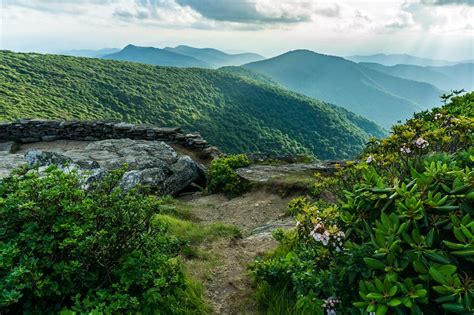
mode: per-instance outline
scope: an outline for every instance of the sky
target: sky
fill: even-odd
[[[167,47],[183,44],[199,47],[211,47],[231,52],[251,51],[270,57],[295,49],[308,49],[323,53],[343,56],[382,53],[407,53],[423,57],[443,59],[452,61],[474,59],[474,0],[368,0],[362,1],[350,0],[116,0],[1,0],[1,13],[0,48],[17,51],[55,52],[74,49],[122,48],[130,43],[141,46]]]

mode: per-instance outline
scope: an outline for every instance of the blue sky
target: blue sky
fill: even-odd
[[[87,48],[122,47],[129,43],[160,47],[184,44],[200,47],[213,47],[230,51],[253,51],[269,57],[289,50],[303,48],[330,54],[342,55],[382,53],[408,53],[426,57],[454,60],[474,59],[474,0],[398,0],[386,1],[328,0],[324,1],[306,0],[99,0],[2,0],[1,48],[22,51],[56,52],[62,50]]]

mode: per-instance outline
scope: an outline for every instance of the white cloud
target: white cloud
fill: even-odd
[[[423,38],[425,46],[443,45],[441,36],[450,36],[457,44],[450,49],[458,52],[462,46],[466,55],[473,52],[466,49],[466,43],[472,42],[474,13],[473,1],[459,0],[394,0],[390,1],[368,0],[188,0],[2,0],[2,48],[23,50],[71,48],[78,48],[123,46],[129,43],[160,46],[186,43],[201,46],[211,46],[251,50],[268,54],[282,52],[287,49],[306,48],[342,54],[358,49],[371,49],[375,52],[385,50],[403,50],[407,52],[418,49],[419,38]],[[398,43],[391,43],[388,38]]]

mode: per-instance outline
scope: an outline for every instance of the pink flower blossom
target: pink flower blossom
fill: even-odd
[[[419,147],[417,148],[423,148],[421,149],[428,147],[429,145],[428,141],[427,141],[421,137],[420,137],[413,142],[415,146]]]

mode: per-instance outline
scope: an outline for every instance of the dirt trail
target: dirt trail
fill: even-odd
[[[260,191],[254,191],[230,200],[223,195],[219,194],[204,196],[199,193],[180,198],[189,207],[192,214],[204,223],[221,222],[237,225],[244,236],[240,239],[223,239],[202,245],[199,250],[207,256],[207,263],[197,260],[187,260],[187,271],[194,277],[203,282],[206,290],[206,297],[212,305],[216,314],[258,314],[254,289],[247,273],[247,266],[259,256],[276,248],[278,244],[272,237],[272,231],[277,228],[290,228],[293,224],[292,219],[286,216],[287,203],[292,197],[282,197],[272,193]]]

